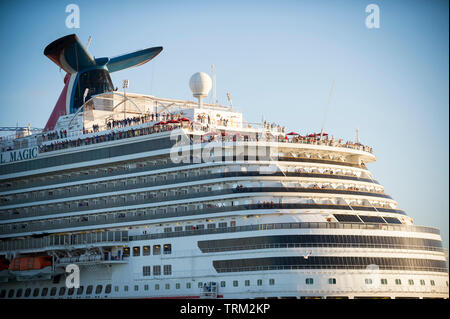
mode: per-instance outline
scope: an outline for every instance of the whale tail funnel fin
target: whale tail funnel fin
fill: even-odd
[[[44,53],[46,56],[61,68],[68,73],[71,74],[96,66],[95,60],[88,52],[79,39],[75,34],[71,34],[56,40],[51,43],[45,48]]]
[[[137,66],[144,64],[151,60],[155,57],[162,51],[163,47],[155,47],[141,50],[115,57],[109,59],[106,65],[110,73]]]
[[[56,40],[51,43],[45,48],[44,53],[47,57],[60,67],[70,74],[82,71],[96,67],[101,67],[105,66],[109,72],[114,72],[141,65],[151,60],[161,52],[163,48],[161,47],[155,47],[137,51],[111,58],[100,58],[94,59],[83,45],[80,40],[75,34],[71,34]]]
[[[106,57],[96,58],[92,57],[75,33],[58,39],[49,44],[44,50],[44,54],[57,65],[68,73],[66,77],[74,77],[69,81],[65,81],[66,85],[58,100],[47,124],[45,129],[52,129],[61,114],[73,114],[87,101],[94,95],[98,95],[107,92],[111,92],[115,89],[111,80],[110,73],[141,65],[151,60],[162,51],[163,47],[155,47],[137,51],[111,58]],[[88,92],[85,97],[84,92]]]

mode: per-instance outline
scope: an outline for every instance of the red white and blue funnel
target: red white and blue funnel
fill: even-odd
[[[163,47],[155,47],[137,51],[112,58],[105,57],[99,58],[93,58],[89,53],[75,34],[72,34],[56,40],[47,46],[44,51],[45,55],[61,68],[68,73],[64,79],[65,85],[49,119],[44,130],[52,130],[60,116],[74,113],[83,105],[85,89],[89,89],[85,100],[87,101],[94,95],[113,91],[114,89],[109,73],[141,65],[151,60],[162,51]]]

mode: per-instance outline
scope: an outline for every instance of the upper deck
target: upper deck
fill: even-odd
[[[5,165],[58,155],[131,142],[142,136],[167,138],[173,130],[178,130],[191,138],[192,143],[243,143],[275,146],[282,152],[284,157],[290,156],[289,150],[298,151],[303,149],[316,151],[325,155],[331,153],[357,157],[365,164],[376,160],[372,148],[361,144],[334,138],[325,133],[321,136],[313,133],[302,136],[294,132],[289,133],[285,127],[272,123],[249,123],[244,120],[241,113],[234,110],[230,107],[205,103],[200,109],[197,102],[159,98],[147,95],[129,93],[109,92],[92,97],[77,113],[60,117],[54,130],[26,136],[2,137],[0,141],[0,165]],[[9,175],[6,167],[0,175]]]

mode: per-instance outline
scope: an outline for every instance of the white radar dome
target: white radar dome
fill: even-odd
[[[197,72],[191,76],[189,83],[189,85],[194,97],[201,98],[208,96],[210,89],[211,91],[212,85],[212,81],[209,75],[203,72]]]

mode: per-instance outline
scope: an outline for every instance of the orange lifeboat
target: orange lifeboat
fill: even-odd
[[[39,256],[37,257],[20,257],[14,258],[8,268],[11,273],[16,276],[17,280],[38,279],[46,279],[50,278],[52,265],[52,261],[50,256]]]

